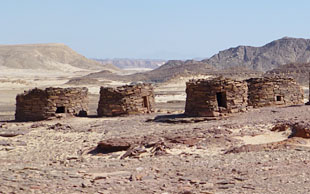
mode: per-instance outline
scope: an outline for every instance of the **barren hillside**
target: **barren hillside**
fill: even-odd
[[[244,66],[254,70],[267,71],[278,67],[278,66],[290,63],[306,63],[310,61],[310,39],[295,38],[291,38],[285,37],[284,38],[277,40],[271,42],[261,47],[244,46],[240,46],[222,51],[208,59],[203,60],[204,62],[214,66],[219,69],[223,69],[231,67],[240,66]]]
[[[273,76],[276,75],[284,77],[291,77],[295,79],[298,82],[303,85],[308,85],[309,81],[309,75],[310,67],[310,63],[291,63],[289,64],[288,64],[280,66],[279,67],[267,72],[266,73],[265,75]]]
[[[12,69],[29,69],[52,70],[71,70],[76,71],[80,69],[98,70],[102,70],[106,69],[114,71],[118,70],[118,68],[110,64],[101,64],[98,62],[89,59],[79,54],[67,46],[63,44],[27,44],[23,45],[0,45],[0,66]]]

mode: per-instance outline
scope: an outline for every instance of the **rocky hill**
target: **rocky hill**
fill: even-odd
[[[273,76],[290,77],[294,78],[296,81],[303,85],[308,85],[309,81],[310,63],[291,63],[289,64],[283,65],[276,68],[265,73],[266,76]]]
[[[200,75],[207,75],[222,76],[236,78],[241,78],[246,79],[244,78],[252,77],[261,76],[262,72],[252,70],[242,66],[238,66],[221,70],[219,70],[208,64],[204,62],[192,60],[183,61],[179,60],[172,60],[167,62],[167,63],[156,69],[151,71],[122,76],[108,71],[102,71],[90,74],[83,77],[83,79],[88,79],[93,78],[98,79],[103,78],[111,80],[119,81],[136,82],[140,81],[145,82],[163,82],[174,78],[187,76]]]
[[[181,76],[193,74],[210,74],[223,75],[229,77],[240,77],[244,78],[248,77],[247,73],[251,76],[258,76],[262,73],[292,62],[297,63],[305,63],[310,62],[310,39],[292,38],[285,37],[281,39],[273,41],[261,47],[244,46],[240,46],[222,51],[208,59],[205,59],[201,61],[190,60],[186,61],[177,61],[179,60],[169,61],[160,67],[152,71],[148,72],[131,75],[130,77],[136,79],[142,79],[154,81],[163,81],[175,76],[181,75]]]
[[[278,67],[278,66],[290,63],[305,63],[310,62],[310,39],[292,38],[284,37],[284,38],[277,40],[271,42],[261,47],[244,46],[240,46],[222,51],[208,59],[202,61],[220,69],[230,68],[236,66],[245,66],[251,69],[261,71],[267,71]]]
[[[224,69],[218,69],[207,63],[203,61],[187,60],[188,61],[175,60],[171,60],[166,63],[160,67],[154,70],[147,72],[143,73],[139,73],[127,76],[127,79],[137,81],[142,81],[161,82],[180,76],[203,75],[210,75],[230,77],[237,78],[247,78],[253,76],[259,76],[263,73],[243,66],[239,66],[231,67]]]
[[[0,45],[0,66],[8,68],[19,69],[27,69],[60,70],[66,69],[67,70],[74,70],[83,69],[98,70],[109,69],[107,70],[117,71],[118,68],[110,64],[104,65],[97,62],[93,60],[87,58],[79,54],[67,46],[63,44],[27,44],[23,45]]]
[[[129,79],[137,81],[145,81],[160,82],[165,81],[174,77],[182,75],[183,76],[198,74],[210,73],[214,71],[215,70],[213,67],[206,63],[200,61],[190,60],[185,61],[175,60],[171,60],[166,63],[160,67],[154,70],[147,72],[143,73],[139,73],[131,75],[128,76]]]
[[[161,60],[143,59],[94,59],[97,61],[101,63],[102,64],[112,64],[122,69],[137,69],[141,68],[148,69],[155,69],[159,67],[165,63],[167,61]]]
[[[123,79],[133,81],[141,81],[162,82],[178,76],[185,76],[201,74],[216,75],[222,75],[226,77],[243,78],[261,76],[263,72],[269,71],[279,67],[282,65],[290,63],[306,63],[310,62],[310,39],[291,38],[285,37],[281,39],[273,41],[261,47],[240,46],[222,51],[208,59],[200,61],[192,60],[183,61],[179,60],[172,60],[167,62],[158,68],[147,72],[128,75],[118,79]],[[104,76],[110,77],[112,75],[108,75],[104,72],[91,74],[90,77],[95,76],[97,77]],[[113,75],[113,79],[118,78]]]
[[[185,61],[173,60],[166,63],[166,64],[154,70],[146,72],[141,73],[137,73],[129,75],[120,75],[113,73],[109,71],[102,71],[94,73],[91,73],[87,75],[82,77],[82,79],[99,79],[103,78],[105,79],[118,81],[137,82],[141,81],[144,82],[162,82],[178,76],[185,76],[197,74],[209,73],[214,71],[214,68],[202,62],[191,60]]]

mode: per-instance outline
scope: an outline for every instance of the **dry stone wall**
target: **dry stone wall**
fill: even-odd
[[[198,80],[191,80],[186,83],[186,92],[187,96],[186,101],[185,114],[189,116],[218,116],[223,115],[229,113],[234,113],[246,110],[247,104],[247,95],[248,87],[246,81],[236,81],[231,79],[219,77],[211,80],[200,79]]]
[[[44,90],[36,88],[28,91],[26,91],[22,94],[17,95],[16,100],[16,108],[15,119],[18,121],[35,121],[47,119],[55,116],[59,113],[66,113],[72,115],[79,115],[77,114],[87,115],[88,107],[88,89],[84,87],[82,88],[53,88],[51,87]]]
[[[120,87],[115,88],[107,87],[100,87],[100,98],[97,111],[98,116],[110,116],[127,115],[134,114],[149,113],[154,112],[154,104],[155,106],[154,93],[153,88],[151,84],[139,84],[135,85],[128,85]]]
[[[295,82],[293,78],[273,77],[265,77],[263,78],[252,78],[247,80],[248,86],[248,102],[249,106],[258,107],[270,106],[281,105],[289,105],[304,104],[304,94],[303,90],[300,85]]]

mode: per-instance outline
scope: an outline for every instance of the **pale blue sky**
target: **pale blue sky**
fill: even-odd
[[[186,59],[199,57],[204,58],[209,57],[221,50],[240,45],[260,46],[271,41],[286,36],[302,38],[310,38],[310,1],[304,0],[256,0],[251,1],[245,0],[125,0],[0,0],[0,44],[49,43],[53,42],[66,44],[78,52],[90,58],[147,58],[170,59]]]

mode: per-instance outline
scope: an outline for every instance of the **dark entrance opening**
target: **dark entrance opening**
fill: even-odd
[[[143,98],[143,107],[147,108],[149,111],[149,105],[148,98],[149,97],[145,96]]]
[[[57,107],[56,112],[57,113],[65,113],[65,107],[63,106],[59,107]]]
[[[217,94],[216,92],[217,104],[218,102],[218,107],[222,107],[227,108],[227,103],[226,92],[218,92]]]
[[[282,101],[282,97],[280,96],[276,96],[276,101]]]

